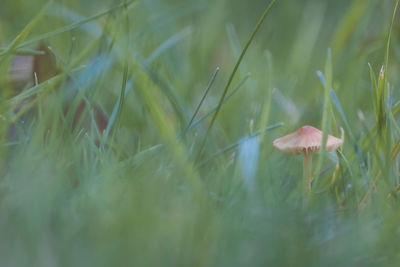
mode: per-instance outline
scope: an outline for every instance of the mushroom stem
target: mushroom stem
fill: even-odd
[[[303,201],[304,203],[308,201],[311,191],[311,181],[312,157],[312,151],[305,151],[303,154]]]

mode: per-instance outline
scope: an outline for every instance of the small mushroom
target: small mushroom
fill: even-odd
[[[311,192],[311,178],[312,156],[312,152],[319,151],[322,145],[322,131],[319,130],[311,126],[303,126],[295,132],[277,139],[273,143],[274,147],[279,151],[283,153],[290,154],[298,155],[303,154],[303,198],[305,202],[308,199]],[[333,151],[343,144],[343,140],[332,136],[328,134],[326,146],[326,151],[329,152]]]

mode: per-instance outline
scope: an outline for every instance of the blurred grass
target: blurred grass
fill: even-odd
[[[397,266],[400,258],[397,245],[400,232],[399,193],[399,92],[400,26],[398,14],[392,17],[397,0],[333,1],[323,0],[277,1],[250,46],[230,85],[226,86],[235,63],[268,2],[257,0],[251,2],[222,0],[138,0],[133,3],[115,0],[81,1],[74,0],[34,1],[3,0],[0,4],[0,102],[0,157],[1,167],[0,190],[0,266],[7,266],[270,266]],[[272,140],[308,124],[338,136],[344,128],[345,143],[341,151],[316,155],[312,200],[306,208],[301,205],[301,157],[283,155],[273,149]],[[57,64],[57,75],[36,85],[32,73],[16,84],[10,69],[16,54],[39,57],[40,43],[48,47]],[[102,133],[96,115],[105,113],[109,119]],[[206,135],[207,141],[199,161],[194,161]],[[220,103],[220,110],[211,129],[212,116]],[[221,101],[224,88],[228,89],[225,101]],[[332,52],[332,61],[327,60],[329,48]],[[82,100],[86,105],[78,112]],[[205,89],[213,83],[206,96]]]

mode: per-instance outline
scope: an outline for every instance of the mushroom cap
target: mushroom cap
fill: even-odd
[[[285,153],[298,155],[305,152],[310,152],[319,151],[322,145],[322,131],[319,130],[311,126],[303,126],[295,132],[277,139],[273,143],[274,147],[279,151]],[[343,140],[332,136],[328,134],[326,146],[326,151],[329,152],[333,151],[343,144]]]

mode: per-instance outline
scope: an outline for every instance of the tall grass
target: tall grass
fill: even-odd
[[[17,1],[5,0],[0,2],[0,167],[0,266],[337,266],[397,266],[400,259],[398,249],[400,180],[399,176],[400,142],[398,76],[400,53],[399,21],[396,12],[399,0],[337,1],[306,0],[298,1],[196,1],[157,0],[127,1]],[[344,138],[344,146],[336,152],[317,154],[313,173],[312,196],[308,205],[302,206],[301,157],[284,155],[273,149],[272,140],[295,130],[304,125],[312,125],[329,134]],[[55,62],[42,63],[44,68],[51,65],[55,75],[44,81],[39,67],[24,59],[46,58]],[[16,66],[16,55],[25,63]]]

